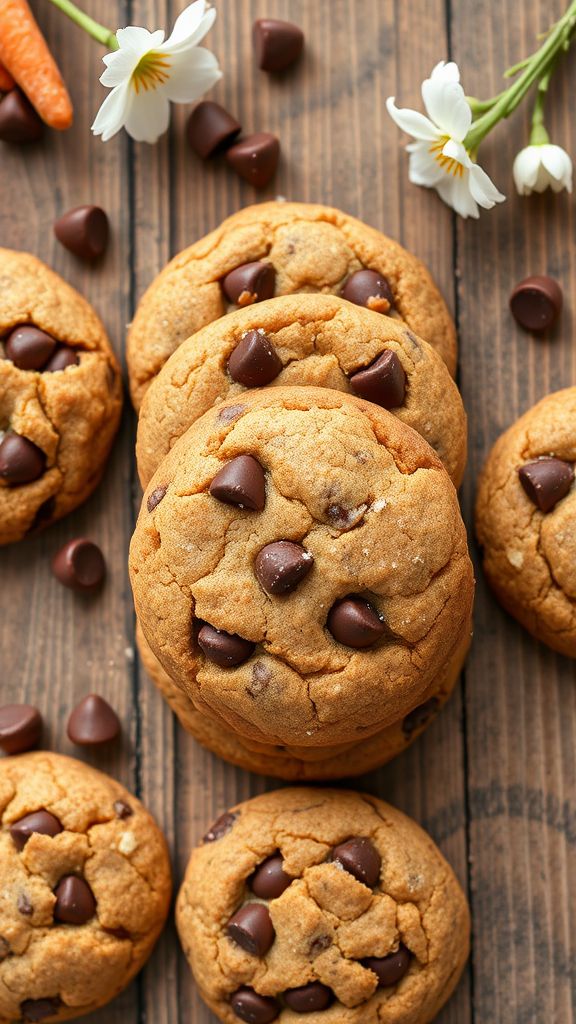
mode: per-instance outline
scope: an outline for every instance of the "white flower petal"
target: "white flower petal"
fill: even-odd
[[[445,173],[433,154],[430,149],[428,142],[417,142],[406,147],[410,153],[409,168],[409,180],[414,184],[426,187],[434,187],[439,180],[443,177]]]
[[[455,160],[463,166],[467,168],[470,167],[472,162],[467,151],[461,142],[449,138],[448,141],[443,145],[442,154],[452,160]]]
[[[92,132],[96,135],[101,135],[103,141],[107,141],[115,135],[124,125],[130,105],[130,88],[128,82],[123,85],[116,87],[104,100],[92,125]]]
[[[440,196],[446,204],[450,206],[464,219],[469,217],[478,218],[479,214],[478,207],[470,192],[468,179],[469,175],[466,171],[462,176],[453,176],[445,175],[443,179],[436,187]]]
[[[123,29],[118,29],[116,36],[121,49],[130,49],[142,55],[149,50],[157,47],[162,44],[165,34],[163,30],[158,30],[152,33],[146,29],[138,26],[129,26]]]
[[[563,187],[568,181],[571,186],[572,169],[572,163],[570,158],[566,152],[559,146],[551,144],[540,146],[541,154],[541,161],[543,165],[552,177]]]
[[[125,82],[131,76],[141,59],[142,55],[130,48],[125,48],[114,52],[103,59],[107,66],[100,78],[101,84],[111,88],[119,85]]]
[[[488,175],[478,164],[472,163],[469,172],[469,190],[474,200],[481,206],[486,209],[491,209],[495,204],[505,200],[505,196],[500,193]]]
[[[540,147],[534,146],[528,146],[521,150],[517,155],[514,161],[513,168],[513,176],[517,191],[521,195],[528,195],[534,187],[537,179],[540,166],[540,156],[539,151]]]
[[[417,139],[422,140],[434,141],[438,139],[440,134],[432,122],[422,114],[409,108],[397,108],[395,104],[395,97],[389,97],[386,102],[387,109],[389,114],[395,122],[403,131]]]
[[[206,8],[205,0],[197,0],[184,10],[178,18],[170,35],[163,48],[170,52],[177,52],[181,49],[198,44],[208,32],[215,21],[217,12],[215,8]]]
[[[129,135],[137,141],[153,143],[167,130],[170,118],[170,109],[169,102],[162,88],[158,88],[142,92],[131,102],[125,124],[125,128]]]
[[[472,112],[466,100],[462,87],[456,82],[428,79],[422,83],[422,95],[427,112],[432,121],[441,129],[442,133],[462,141],[468,132],[472,121]]]
[[[455,62],[449,62],[441,61],[433,68],[430,78],[437,81],[458,82],[460,81],[460,74],[458,66]]]
[[[222,76],[216,57],[209,50],[195,46],[192,52],[174,56],[169,73],[169,78],[162,89],[169,100],[180,103],[191,102],[208,91]]]

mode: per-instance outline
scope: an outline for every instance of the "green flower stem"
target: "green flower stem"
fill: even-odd
[[[61,10],[73,21],[82,28],[97,41],[110,50],[116,50],[119,48],[115,33],[95,21],[81,10],[70,0],[51,0],[52,3]]]

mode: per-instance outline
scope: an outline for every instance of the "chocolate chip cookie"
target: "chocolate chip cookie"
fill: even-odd
[[[515,422],[497,441],[489,455],[479,482],[476,510],[476,528],[479,541],[483,548],[484,569],[489,582],[502,605],[535,636],[556,650],[571,657],[576,657],[576,488],[573,483],[576,458],[576,387],[570,387],[547,396]]]
[[[119,422],[122,400],[120,371],[103,327],[90,305],[55,273],[30,254],[0,248],[0,496],[0,544],[11,543],[61,517],[82,503],[99,483]]]
[[[232,310],[280,295],[313,292],[341,294],[348,301],[397,318],[437,349],[453,375],[456,363],[456,338],[454,326],[444,302],[423,264],[399,245],[376,230],[338,210],[315,204],[272,202],[247,207],[223,222],[220,227],[176,256],[156,278],[142,298],[128,335],[127,354],[131,393],[135,408],[139,408],[148,385],[175,349],[194,332]]]
[[[470,923],[467,902],[454,873],[428,835],[415,822],[375,797],[359,793],[300,787],[268,793],[234,807],[215,822],[191,857],[177,901],[177,924],[180,938],[202,997],[221,1021],[234,1024],[239,1020],[253,1024],[288,1023],[310,1013],[310,1020],[346,1024],[428,1024],[453,992],[468,956]]]
[[[252,390],[205,413],[174,446],[148,485],[131,546],[130,569],[137,614],[151,648],[171,678],[185,690],[196,707],[246,737],[259,742],[314,747],[357,741],[383,729],[417,706],[468,628],[473,590],[472,571],[455,490],[436,454],[417,433],[379,406],[328,389],[292,387]]]
[[[107,1003],[129,983],[148,957],[168,914],[172,878],[164,837],[144,807],[116,781],[83,763],[57,754],[38,752],[0,760],[0,809],[2,824],[0,835],[0,1021],[62,1021],[81,1016]]]
[[[391,760],[406,749],[434,719],[451,694],[460,673],[469,647],[471,632],[464,636],[442,670],[416,706],[400,720],[386,727],[374,735],[358,742],[318,748],[271,745],[251,740],[223,728],[220,722],[196,708],[184,690],[170,678],[152,651],[138,622],[136,636],[139,652],[147,673],[167,701],[182,725],[198,742],[218,756],[248,771],[293,781],[327,780],[363,774]]]
[[[312,294],[280,297],[239,310],[197,332],[175,351],[147,391],[139,417],[137,455],[140,477],[144,487],[178,437],[200,416],[218,401],[241,397],[247,388],[267,386],[305,385],[324,386],[358,395],[394,412],[402,421],[414,428],[436,449],[456,486],[461,483],[466,457],[466,418],[459,392],[439,354],[397,321],[331,295]]]

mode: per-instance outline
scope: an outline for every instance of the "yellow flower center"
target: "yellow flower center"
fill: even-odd
[[[148,51],[141,59],[132,74],[132,84],[137,95],[141,88],[146,91],[150,89],[154,89],[158,86],[165,83],[169,78],[168,70],[171,64],[164,54],[154,51]]]
[[[429,150],[442,169],[447,173],[455,177],[461,177],[464,172],[464,166],[454,158],[446,156],[442,151],[447,141],[449,141],[449,136],[445,136],[430,145]]]

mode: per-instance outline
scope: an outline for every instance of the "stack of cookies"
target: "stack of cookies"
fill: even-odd
[[[424,267],[397,244],[345,214],[325,207],[279,202],[247,208],[170,262],[143,297],[130,332],[128,352],[132,397],[140,412],[137,449],[139,473],[146,491],[131,547],[130,564],[143,662],[187,729],[209,748],[242,767],[289,779],[324,779],[363,772],[394,757],[415,737],[453,689],[469,644],[473,578],[456,492],[466,459],[466,419],[452,375],[456,359],[454,328],[442,299]]]

